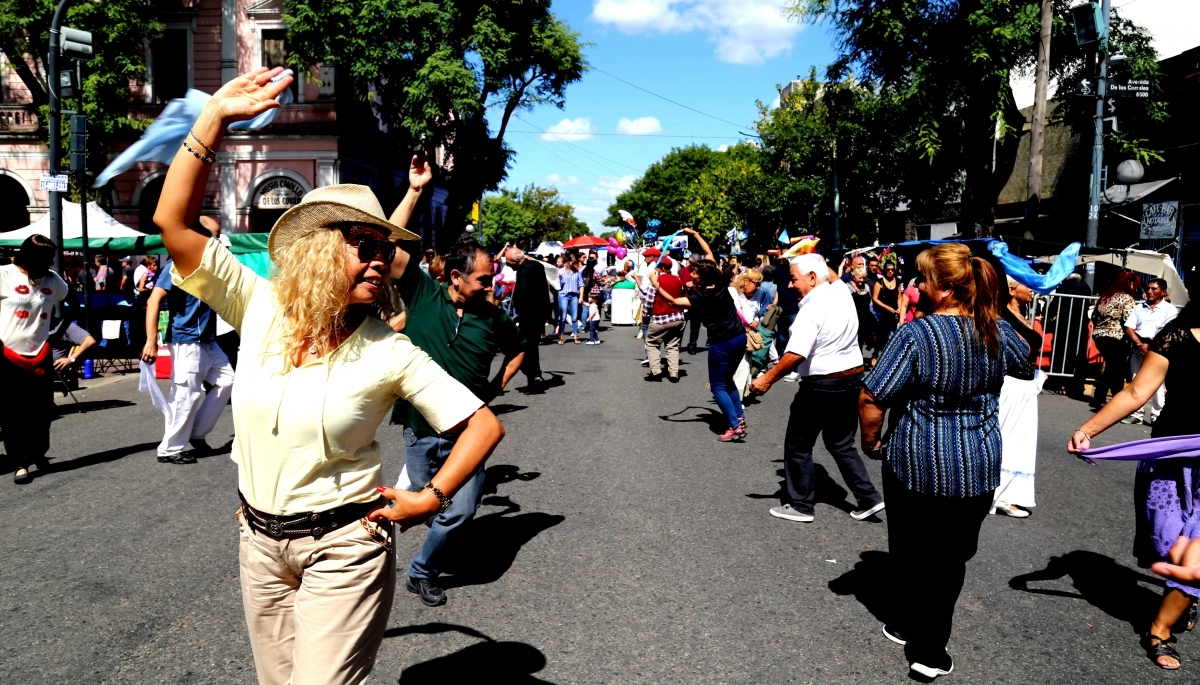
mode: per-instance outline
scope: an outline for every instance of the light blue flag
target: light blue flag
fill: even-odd
[[[1044,295],[1054,290],[1072,273],[1077,263],[1081,246],[1079,242],[1070,243],[1060,254],[1047,273],[1039,274],[1024,260],[1009,253],[1007,244],[999,240],[988,243],[988,249],[1001,263],[1009,276],[1039,294]]]
[[[781,233],[778,239],[779,242],[786,245],[789,243],[789,237],[785,228]]]
[[[118,175],[128,170],[141,161],[151,161],[169,164],[179,148],[180,141],[184,140],[212,95],[190,88],[184,97],[170,101],[156,120],[143,134],[140,139],[115,158],[98,176],[94,187],[101,187]],[[279,110],[275,108],[261,114],[252,120],[237,122],[229,126],[229,130],[256,130],[269,125]],[[284,90],[279,99],[282,104],[290,104],[294,98],[289,88]],[[292,74],[292,70],[286,70],[271,80],[276,81]]]

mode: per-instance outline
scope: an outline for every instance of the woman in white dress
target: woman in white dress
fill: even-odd
[[[999,422],[1002,439],[1002,459],[1000,483],[995,491],[992,514],[1021,518],[1030,516],[1028,509],[1036,506],[1035,489],[1038,419],[1037,399],[1046,377],[1039,369],[1031,380],[1021,380],[1012,376],[1005,376],[999,400]],[[1022,310],[1032,303],[1034,294],[1031,289],[1008,276],[1009,301],[1003,317],[1031,347],[1027,365],[1035,366],[1042,346],[1041,336],[1027,324]]]

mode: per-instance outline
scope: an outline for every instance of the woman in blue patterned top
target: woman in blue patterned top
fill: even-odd
[[[860,403],[861,439],[866,453],[888,459],[883,471],[884,496],[888,504],[889,547],[898,584],[899,614],[883,629],[888,638],[903,645],[913,671],[930,678],[949,673],[954,665],[947,651],[954,608],[965,578],[966,562],[975,555],[981,525],[991,507],[993,492],[999,484],[1002,450],[998,418],[998,399],[1005,375],[1026,375],[1029,346],[1000,315],[998,275],[987,261],[973,257],[963,244],[941,244],[917,256],[921,297],[931,314],[897,329],[866,380]],[[893,427],[880,438],[884,409],[893,411]]]

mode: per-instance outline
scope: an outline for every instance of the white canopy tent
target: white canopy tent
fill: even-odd
[[[1169,295],[1172,303],[1180,307],[1186,305],[1190,298],[1171,258],[1167,255],[1153,251],[1129,249],[1114,249],[1105,254],[1081,254],[1077,263],[1084,264],[1091,262],[1107,263],[1126,269],[1161,278],[1166,281]],[[1052,263],[1057,259],[1057,255],[1049,255],[1038,258],[1041,262]]]
[[[94,239],[129,238],[137,238],[147,235],[120,223],[102,209],[94,202],[88,202],[87,207],[87,217],[89,242]],[[82,239],[82,218],[79,204],[63,200],[62,207],[63,240]],[[48,214],[34,223],[24,228],[0,234],[0,244],[19,244],[31,235],[38,234],[50,237],[50,222]]]

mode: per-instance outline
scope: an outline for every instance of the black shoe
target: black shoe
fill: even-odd
[[[898,628],[891,624],[884,624],[882,631],[888,639],[900,645],[905,645],[907,641],[902,635]]]
[[[910,670],[932,680],[938,676],[950,674],[954,669],[952,658],[946,653],[944,656],[936,659],[924,659],[920,662],[914,661],[910,663]]]
[[[157,459],[161,463],[167,463],[183,465],[190,464],[196,464],[197,460],[195,455],[190,450],[176,455],[166,456],[159,455]]]
[[[438,585],[434,579],[422,578],[414,578],[410,576],[406,581],[406,589],[411,593],[419,595],[420,600],[427,606],[434,607],[445,604],[447,600],[444,590]]]
[[[695,344],[689,344],[686,349],[687,354],[691,355],[695,355],[697,353],[697,349]]]
[[[195,456],[201,457],[205,456],[209,456],[214,452],[213,448],[209,446],[203,438],[194,438],[189,441],[191,448],[190,452]]]
[[[669,382],[674,383],[678,383],[679,381],[679,376],[677,375],[669,375],[668,378]]]
[[[662,378],[661,374],[656,374],[650,373],[652,374],[648,374],[644,377],[644,381],[649,382],[661,382]]]

